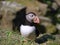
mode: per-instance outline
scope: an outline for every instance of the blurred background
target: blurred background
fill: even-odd
[[[0,0],[0,45],[60,45],[60,0]],[[20,32],[19,34],[16,28],[18,27],[14,28],[16,29],[15,33],[13,30],[13,22],[12,22],[14,18],[15,20],[16,14],[17,12],[22,13],[27,13],[32,12],[36,13],[37,16],[39,16],[40,20],[41,21],[39,26],[38,27],[40,33],[36,40],[37,41],[33,41],[23,38],[20,34]],[[42,39],[43,41],[44,42],[40,42],[38,41],[42,41],[38,39]],[[22,40],[28,40],[26,42]],[[20,11],[23,10],[22,12]],[[48,40],[43,40],[46,39]]]

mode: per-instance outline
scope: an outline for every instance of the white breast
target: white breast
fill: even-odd
[[[21,24],[20,29],[21,35],[24,37],[28,37],[29,35],[35,31],[35,27],[34,26],[22,25]]]

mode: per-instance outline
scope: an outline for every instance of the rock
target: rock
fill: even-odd
[[[41,25],[45,26],[46,30],[46,33],[50,34],[51,33],[55,33],[56,31],[56,27],[49,22],[42,22]]]
[[[60,18],[60,14],[59,15],[58,13],[57,18]]]
[[[15,13],[20,10],[26,7],[22,5],[15,2],[5,1],[1,1],[1,5],[2,5],[0,9],[0,15],[2,15],[2,18],[0,27],[3,29],[8,29],[12,30],[12,20],[16,17]]]
[[[41,25],[43,25],[45,27],[46,31],[46,33],[55,33],[56,32],[56,28],[51,22],[52,20],[50,18],[42,16],[39,17],[41,21]]]
[[[52,20],[50,18],[42,16],[39,16],[40,20],[47,21],[47,22],[51,22]]]
[[[54,3],[53,1],[52,6],[52,8],[55,10],[57,10],[58,6],[55,1]]]
[[[60,24],[57,23],[56,26],[57,29],[60,30]]]
[[[57,14],[57,19],[60,24],[60,14]]]
[[[4,10],[9,10],[13,12],[17,11],[25,7],[25,6],[22,5],[15,2],[5,1],[1,1],[2,5],[2,6],[1,10],[6,9]]]
[[[39,3],[39,5],[38,9],[39,7],[38,12],[40,9],[41,14],[39,15],[45,15],[47,10],[48,5],[47,4]]]
[[[60,0],[55,0],[56,3],[59,7],[60,5]]]

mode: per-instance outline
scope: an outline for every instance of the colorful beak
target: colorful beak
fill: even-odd
[[[36,16],[35,16],[33,20],[33,22],[39,24],[40,22],[39,18]]]

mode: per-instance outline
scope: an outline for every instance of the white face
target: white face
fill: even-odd
[[[32,13],[26,15],[26,19],[30,22],[39,23],[40,22],[38,16],[37,16]]]
[[[30,22],[32,22],[33,18],[34,20],[35,15],[31,13],[31,14],[26,15],[26,19]]]

